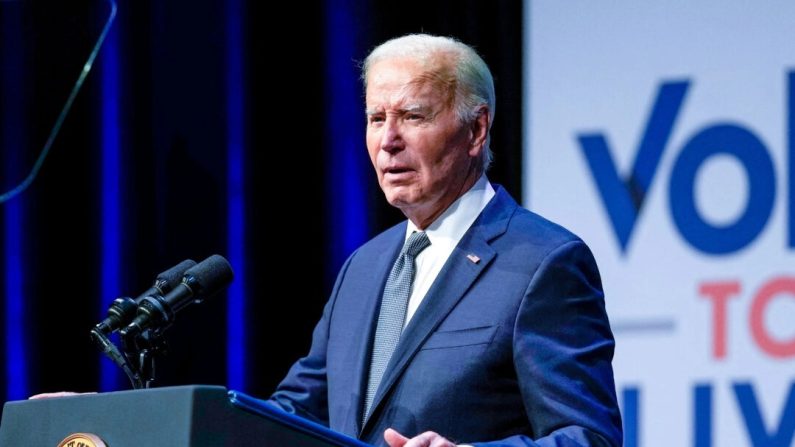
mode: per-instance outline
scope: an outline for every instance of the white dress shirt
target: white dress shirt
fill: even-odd
[[[495,194],[484,173],[472,188],[454,202],[425,230],[430,241],[431,245],[422,251],[415,259],[416,264],[415,275],[411,294],[409,299],[404,327],[408,324],[455,247]],[[406,239],[418,229],[409,219],[407,227]]]

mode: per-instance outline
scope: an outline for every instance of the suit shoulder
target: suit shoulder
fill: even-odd
[[[527,248],[536,252],[548,252],[564,245],[574,242],[585,245],[582,239],[566,228],[519,205],[499,184],[495,189],[496,193],[494,197],[483,213],[481,223],[487,239],[494,236],[499,236],[501,248],[507,248],[504,244],[514,245],[518,249]]]
[[[581,238],[566,228],[536,213],[520,207],[516,211],[508,226],[507,232],[513,237],[524,239],[528,242],[555,247],[563,245],[572,242],[579,242],[584,244]]]
[[[550,263],[557,265],[564,264],[583,272],[590,278],[597,289],[601,289],[601,282],[595,257],[591,250],[581,238],[566,228],[537,214],[522,208],[517,208],[504,234],[500,239],[493,242],[497,250],[503,254],[503,261],[510,265],[533,266],[530,271],[534,272],[543,265]]]

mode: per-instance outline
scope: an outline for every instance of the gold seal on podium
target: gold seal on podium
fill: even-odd
[[[98,436],[88,433],[76,433],[70,435],[58,444],[57,447],[108,447]]]

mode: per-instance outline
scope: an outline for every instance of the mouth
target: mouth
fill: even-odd
[[[406,166],[402,166],[392,166],[382,170],[385,179],[391,182],[399,182],[409,180],[416,171]]]
[[[384,170],[384,174],[389,174],[398,175],[413,171],[413,170],[407,167],[399,166],[395,166],[397,167],[391,167]]]

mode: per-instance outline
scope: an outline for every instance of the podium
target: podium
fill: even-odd
[[[54,398],[7,402],[4,407],[0,427],[0,446],[30,446],[57,447],[62,440],[75,433],[89,433],[97,436],[109,447],[138,446],[200,447],[237,446],[265,447],[274,446],[319,447],[324,446],[364,447],[368,445],[318,424],[292,415],[245,394],[218,386],[192,385],[71,396]]]

